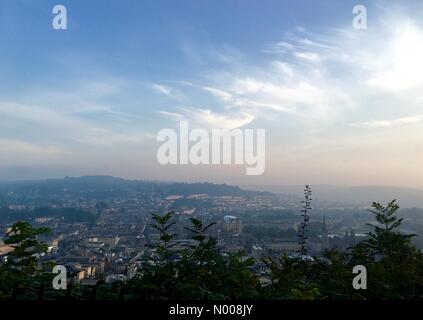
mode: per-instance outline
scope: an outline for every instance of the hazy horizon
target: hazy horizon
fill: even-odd
[[[154,179],[124,177],[105,174],[87,174],[83,175],[71,175],[61,176],[39,177],[30,179],[26,178],[16,179],[0,179],[0,183],[29,182],[40,182],[48,180],[62,180],[68,178],[74,178],[74,179],[90,177],[96,178],[97,177],[107,177],[132,181],[144,181],[164,183],[202,183],[225,184],[237,186],[243,189],[253,188],[257,188],[256,190],[271,188],[283,187],[304,189],[305,185],[301,184],[286,184],[282,183],[278,184],[244,184],[228,183],[224,181],[219,181],[211,179],[207,180],[198,180],[194,179],[176,180]],[[395,188],[409,190],[423,191],[423,189],[405,186],[391,185],[353,185],[331,184],[312,184],[312,188],[351,188]]]

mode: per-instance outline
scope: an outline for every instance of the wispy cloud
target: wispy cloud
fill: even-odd
[[[316,53],[312,52],[294,52],[294,56],[297,58],[307,60],[314,62],[318,62],[321,61],[321,57]]]
[[[0,162],[2,166],[13,164],[14,165],[22,165],[49,164],[60,161],[69,156],[72,155],[72,152],[56,146],[39,144],[15,139],[0,139]]]
[[[209,109],[205,109],[188,107],[189,108],[179,108],[177,112],[172,112],[160,111],[160,115],[161,114],[165,116],[174,121],[178,121],[187,120],[191,121],[193,125],[196,125],[208,129],[216,128],[225,129],[233,129],[242,127],[252,122],[256,118],[252,115],[244,112],[230,113],[221,113],[215,112]]]
[[[169,97],[174,98],[180,96],[180,93],[175,89],[165,85],[153,83],[151,86],[155,91]]]
[[[365,128],[386,128],[396,126],[398,126],[417,123],[422,122],[423,118],[423,115],[419,115],[415,116],[405,117],[389,120],[375,120],[357,123],[351,123],[350,125],[354,127]]]
[[[69,138],[80,143],[103,147],[104,146],[113,146],[127,144],[134,144],[139,143],[148,139],[153,138],[153,136],[144,132],[136,132],[138,131],[129,132],[127,131],[123,133],[115,131],[108,130],[103,128],[92,128],[83,135],[74,136],[70,136]]]
[[[118,97],[122,92],[122,82],[91,81],[83,84],[76,88],[68,90],[41,90],[37,88],[30,90],[14,101],[0,101],[0,115],[2,124],[15,125],[15,130],[19,130],[22,136],[28,134],[43,143],[51,143],[60,139],[63,143],[76,142],[82,144],[110,146],[126,143],[137,143],[144,139],[150,139],[148,132],[139,129],[134,121],[134,115],[113,106],[113,98]],[[36,132],[35,136],[29,132]]]
[[[203,89],[209,92],[218,98],[224,101],[225,102],[230,102],[234,99],[233,98],[232,94],[223,90],[211,87],[205,86],[204,85]]]
[[[224,70],[213,69],[199,87],[222,103],[219,108],[229,108],[240,113],[246,112],[254,119],[270,119],[272,114],[287,113],[306,119],[309,126],[314,120],[317,127],[321,125],[321,120],[337,125],[341,123],[349,123],[349,117],[361,118],[361,127],[394,126],[398,124],[407,123],[407,114],[415,114],[420,107],[417,103],[423,83],[423,30],[419,23],[398,15],[392,23],[384,16],[373,22],[373,28],[362,32],[353,29],[350,24],[344,28],[334,28],[318,33],[313,33],[303,28],[289,33],[281,40],[267,46],[263,49],[264,59],[255,65],[250,62],[243,66],[238,62],[234,63],[232,68],[226,64]],[[380,112],[399,120],[395,121],[374,121],[368,119]]]
[[[247,113],[237,113],[232,115],[227,113],[223,114],[214,112],[209,109],[186,108],[182,110],[186,115],[196,123],[200,124],[206,127],[228,129],[233,129],[237,128],[242,127],[252,122],[256,117],[252,115]]]

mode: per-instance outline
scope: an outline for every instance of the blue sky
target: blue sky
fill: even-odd
[[[89,174],[108,174],[130,178],[174,180],[197,180],[249,184],[286,184],[327,183],[353,185],[381,184],[423,187],[419,166],[422,159],[423,83],[423,28],[422,24],[423,6],[417,1],[219,1],[107,1],[69,1],[3,0],[0,6],[0,179],[17,179]],[[197,166],[161,167],[156,160],[157,142],[154,137],[161,128],[176,127],[178,119],[188,119],[193,126],[208,128],[219,126],[227,128],[265,128],[267,136],[266,173],[259,177],[246,177],[244,168],[237,166]],[[67,7],[68,29],[61,32],[52,28],[52,8],[59,3]],[[352,29],[352,7],[357,4],[366,5],[368,12],[368,30]]]

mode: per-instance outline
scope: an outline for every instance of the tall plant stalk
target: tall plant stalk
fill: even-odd
[[[304,199],[302,202],[303,206],[301,212],[301,216],[303,220],[300,225],[298,233],[298,238],[299,250],[298,248],[299,259],[302,261],[307,254],[308,253],[307,248],[307,240],[308,222],[310,218],[310,212],[312,208],[311,205],[312,198],[311,197],[312,191],[310,186],[306,184],[304,191]]]

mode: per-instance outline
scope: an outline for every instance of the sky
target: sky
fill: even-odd
[[[250,185],[321,184],[360,185],[385,185],[423,188],[421,165],[423,157],[423,4],[419,1],[301,1],[251,0],[118,1],[82,0],[0,0],[0,180],[32,179],[100,174],[136,179],[213,182]],[[179,120],[188,120],[191,128],[266,129],[266,170],[261,176],[246,176],[244,165],[160,165],[157,160],[157,133],[164,128],[178,128]],[[59,3],[67,8],[67,30],[54,30],[52,8]],[[367,8],[367,30],[354,30],[352,8],[359,3]]]

